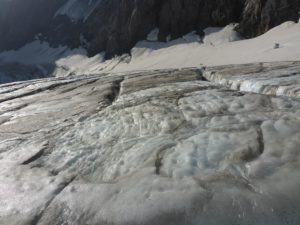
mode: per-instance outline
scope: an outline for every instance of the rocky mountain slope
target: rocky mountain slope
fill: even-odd
[[[50,42],[53,46],[66,45],[72,48],[80,46],[86,47],[90,55],[94,55],[105,50],[107,58],[128,51],[140,40],[144,40],[149,32],[155,28],[159,28],[159,39],[164,41],[168,37],[177,38],[193,30],[202,35],[202,29],[211,26],[224,26],[233,22],[239,22],[240,26],[237,29],[243,37],[254,37],[287,20],[298,21],[300,8],[299,0],[175,0],[91,0],[56,0],[50,1],[28,0],[2,0],[0,4],[0,51],[18,48],[36,37]]]
[[[59,225],[63,224],[78,225],[86,224],[95,225],[154,225],[217,225],[250,225],[299,225],[300,196],[299,187],[300,151],[300,114],[299,87],[293,86],[295,94],[284,92],[282,97],[244,92],[227,89],[240,86],[242,91],[245,84],[236,83],[247,76],[259,77],[264,86],[259,93],[272,94],[271,90],[287,85],[287,78],[299,76],[300,62],[289,63],[257,64],[224,67],[208,68],[204,71],[196,69],[166,70],[70,77],[63,79],[45,79],[0,85],[0,224],[11,225]],[[270,76],[271,71],[282,78],[281,83],[272,83],[276,78]],[[224,74],[225,83],[212,74]]]

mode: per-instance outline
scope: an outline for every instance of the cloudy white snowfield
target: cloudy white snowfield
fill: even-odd
[[[223,29],[206,29],[206,36],[201,44],[194,34],[166,43],[155,42],[155,30],[149,37],[149,41],[140,42],[132,51],[132,55],[104,62],[102,53],[88,59],[83,49],[68,50],[62,46],[54,49],[43,43],[36,41],[16,51],[0,53],[3,69],[17,75],[11,68],[17,65],[32,79],[37,72],[45,77],[51,70],[56,77],[0,84],[0,224],[7,225],[260,225],[300,225],[300,25],[288,22],[255,39],[241,41],[230,25]],[[0,75],[2,82],[9,82],[9,76]]]

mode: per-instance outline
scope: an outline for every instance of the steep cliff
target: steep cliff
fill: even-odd
[[[149,32],[157,26],[159,29],[159,39],[163,41],[170,35],[171,38],[177,38],[193,30],[201,32],[203,28],[210,26],[224,26],[232,22],[238,22],[241,16],[244,4],[244,0],[215,0],[211,1],[195,0],[175,0],[177,1],[165,0],[161,1],[155,0],[142,0],[138,1],[130,0],[115,0],[104,2],[98,10],[87,22],[88,29],[88,38],[91,42],[90,53],[93,54],[101,50],[105,50],[108,57],[120,53],[129,51],[138,40],[145,39]]]
[[[291,20],[298,21],[300,9],[300,0],[247,0],[244,9],[240,25],[237,30],[245,37],[248,38],[256,36],[261,34],[267,31],[271,28],[278,25],[284,21]]]

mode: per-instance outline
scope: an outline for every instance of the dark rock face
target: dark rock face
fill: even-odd
[[[244,0],[161,0],[141,0],[137,1],[131,0],[112,0],[110,1],[104,1],[102,4],[87,23],[88,29],[87,28],[88,38],[91,42],[89,51],[92,55],[102,50],[106,51],[107,57],[129,51],[138,40],[145,39],[149,32],[156,27],[160,29],[159,38],[163,42],[169,34],[173,38],[177,38],[193,30],[200,30],[208,26],[224,26],[231,22],[238,22],[241,16],[244,4]]]
[[[289,20],[297,21],[299,17],[300,5],[300,0],[246,0],[245,6],[241,22],[237,30],[245,37],[249,38],[254,37],[263,33],[267,31],[271,28],[278,25],[283,22]]]
[[[29,41],[38,33],[51,44],[55,46],[62,44],[74,48],[82,45],[82,37],[90,43],[86,48],[91,56],[105,50],[107,58],[130,51],[137,41],[145,39],[148,33],[157,26],[159,30],[159,40],[164,41],[169,34],[171,38],[177,38],[193,30],[201,32],[203,28],[210,26],[224,26],[233,22],[241,23],[237,29],[244,37],[254,37],[287,20],[297,21],[299,17],[300,5],[300,0],[102,0],[87,19],[74,21],[64,15],[55,16],[57,11],[68,0],[54,0],[50,1],[32,0],[3,0],[0,4],[0,51],[17,48]]]
[[[160,29],[160,38],[163,39],[170,33],[172,38],[176,38],[192,30],[200,30],[208,26],[224,26],[232,22],[237,22],[239,21],[244,4],[244,0],[213,0],[209,1],[197,0],[176,0],[178,1],[167,0],[162,6],[159,13],[159,22],[158,26]]]
[[[125,52],[129,51],[138,40],[145,39],[146,36],[153,28],[158,27],[160,31],[159,38],[163,42],[169,34],[173,38],[177,38],[184,34],[193,30],[200,30],[205,27],[210,26],[223,26],[231,22],[238,22],[242,12],[244,3],[243,0],[214,0],[210,1],[200,0],[142,0],[138,1],[130,0],[112,0],[103,3],[88,22],[88,27],[89,38],[92,42],[89,53],[94,54],[101,50],[105,49],[108,57]],[[94,31],[96,27],[99,29],[96,33]]]
[[[85,23],[85,29],[86,37],[91,43],[89,49],[89,53],[92,55],[104,50],[108,58],[116,54],[127,52],[132,48],[137,41],[144,39],[149,32],[157,25],[156,21],[158,6],[157,1],[153,0],[108,0],[106,1],[102,1],[98,8]]]

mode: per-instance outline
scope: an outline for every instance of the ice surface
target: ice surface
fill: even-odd
[[[300,137],[300,100],[230,90],[217,83],[202,81],[202,71],[198,69],[163,70],[128,73],[89,75],[59,79],[37,80],[0,85],[0,202],[0,224],[38,224],[42,225],[65,224],[79,225],[86,224],[111,224],[120,225],[149,224],[163,225],[167,224],[244,225],[255,224],[274,225],[298,225],[300,221],[299,177],[300,159],[299,145]],[[249,75],[257,70],[274,71],[275,64],[265,64],[263,68],[255,64],[247,67]],[[277,64],[278,71],[292,69],[291,64]],[[224,67],[220,72],[230,71]]]
[[[229,88],[235,90],[258,93],[272,95],[282,96],[286,96],[298,98],[300,97],[300,62],[281,62],[279,63],[262,63],[252,64],[234,65],[211,67],[206,68],[206,70],[204,74],[205,78],[212,82],[220,84]]]
[[[0,224],[11,225],[95,224],[111,225],[164,224],[247,225],[300,225],[300,201],[299,197],[300,139],[299,64],[300,54],[299,24],[288,22],[255,39],[239,40],[231,26],[218,29],[207,28],[204,43],[200,43],[197,36],[193,33],[167,43],[148,41],[138,43],[129,56],[125,55],[103,62],[103,53],[89,59],[84,49],[69,50],[65,47],[51,48],[47,43],[35,41],[16,51],[1,53],[0,58],[6,72],[17,65],[24,71],[23,76],[32,74],[33,66],[42,74],[48,73],[61,78],[51,78],[0,85]],[[200,67],[204,64],[210,66],[202,69],[177,69],[183,67]],[[1,73],[0,81],[7,82],[7,73]],[[274,43],[280,43],[281,48],[273,49]]]

